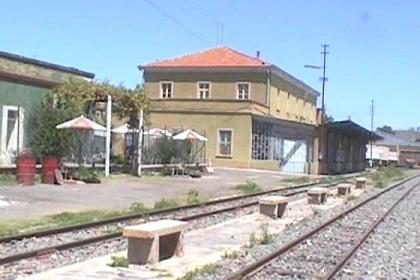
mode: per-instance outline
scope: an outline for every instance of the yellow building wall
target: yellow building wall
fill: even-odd
[[[316,98],[310,94],[306,93],[301,89],[277,77],[272,77],[270,95],[270,114],[275,117],[292,121],[316,125]]]
[[[251,155],[251,132],[252,124],[251,115],[247,114],[212,114],[200,113],[150,112],[150,127],[169,128],[180,127],[193,129],[201,134],[205,134],[208,139],[206,146],[206,156],[210,159],[212,164],[216,166],[223,166],[249,168]],[[233,135],[232,157],[226,157],[217,155],[217,145],[218,129],[232,129]]]
[[[233,100],[237,99],[236,82],[250,82],[250,92],[251,100],[263,104],[267,104],[267,88],[266,83],[267,79],[266,74],[262,73],[198,73],[145,73],[145,92],[148,97],[152,99],[160,99],[160,81],[173,81],[173,99],[198,99],[198,87],[197,83],[202,81],[206,82],[210,82],[210,99],[229,99]]]

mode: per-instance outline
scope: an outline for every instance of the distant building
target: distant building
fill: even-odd
[[[383,138],[375,143],[377,146],[381,146],[388,147],[390,151],[396,153],[398,160],[398,165],[409,165],[411,164],[420,165],[420,142],[416,139],[419,139],[420,133],[415,131],[404,131],[402,130],[389,132],[378,129],[374,132]],[[370,156],[368,153],[368,159]]]
[[[193,129],[207,137],[206,154],[214,165],[221,166],[270,169],[296,173],[318,173],[318,141],[316,101],[319,93],[315,90],[273,64],[260,60],[259,55],[252,57],[238,52],[229,48],[221,47],[198,53],[139,66],[143,73],[146,94],[151,100],[149,117],[152,128],[166,128],[181,127]]]
[[[366,158],[368,161],[372,160],[373,165],[376,166],[393,166],[398,164],[398,155],[396,151],[391,151],[390,147],[380,145],[373,143],[372,145],[368,144],[367,146],[366,153]],[[371,151],[371,146],[372,148],[372,154]]]
[[[8,164],[12,162],[13,156],[17,150],[25,146],[27,142],[25,135],[25,119],[30,118],[31,110],[34,106],[39,105],[43,96],[54,86],[67,80],[71,77],[86,79],[90,80],[94,78],[94,74],[76,69],[25,57],[5,52],[0,52],[0,164]]]

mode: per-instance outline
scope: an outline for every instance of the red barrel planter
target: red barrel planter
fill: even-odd
[[[55,169],[59,169],[60,163],[60,159],[55,157],[49,157],[42,160],[42,183],[49,184],[53,184],[56,182],[55,175]]]
[[[36,159],[28,157],[22,157],[17,159],[17,164],[16,162],[17,168],[17,178],[18,184],[21,184],[25,186],[34,185],[35,176],[36,172]]]

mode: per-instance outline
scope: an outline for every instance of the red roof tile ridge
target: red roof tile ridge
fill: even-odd
[[[247,55],[231,48],[224,46],[220,46],[222,47],[217,47],[204,50],[197,52],[179,56],[173,58],[167,59],[162,60],[146,64],[145,67],[153,67],[178,66],[182,67],[181,62],[180,65],[176,65],[176,61],[181,61],[187,59],[193,59],[210,53],[214,53],[220,51],[226,51],[234,54],[243,58],[249,59],[251,61],[247,64],[243,63],[245,65],[241,65],[241,63],[234,62],[229,66],[250,66],[253,67],[258,66],[265,67],[273,65],[264,61],[258,58]],[[205,62],[204,65],[195,65],[198,66],[203,66],[214,67],[218,65],[207,65]],[[224,65],[223,63],[218,66],[228,66],[230,64]],[[195,66],[193,65],[188,65],[190,63],[185,63],[189,66]]]

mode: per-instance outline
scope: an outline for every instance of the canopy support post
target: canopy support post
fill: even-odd
[[[139,123],[139,138],[137,142],[138,142],[137,161],[137,174],[140,178],[142,174],[142,154],[143,136],[143,130],[144,120],[143,113],[143,109],[140,110]]]
[[[112,115],[111,117],[112,111],[112,100],[110,95],[108,95],[107,99],[106,126],[106,148],[105,167],[105,176],[109,178],[110,168],[110,161],[111,135],[111,121]]]

